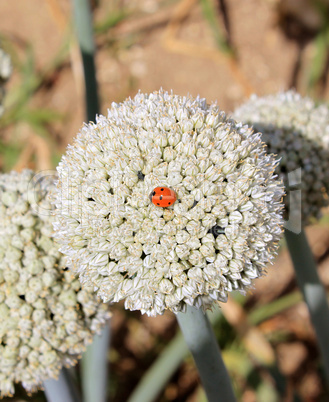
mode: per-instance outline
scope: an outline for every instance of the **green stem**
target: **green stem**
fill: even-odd
[[[74,386],[68,370],[64,368],[61,371],[57,380],[51,379],[44,381],[43,386],[44,384],[44,391],[46,395],[48,402],[79,402],[80,399]]]
[[[158,397],[161,391],[178,368],[183,360],[188,355],[188,350],[182,334],[178,332],[161,354],[149,368],[146,373],[137,385],[135,389],[128,400],[128,402],[152,402]],[[257,325],[261,322],[295,305],[301,301],[301,293],[296,291],[266,305],[257,308],[249,314],[249,322],[253,325]],[[217,323],[223,317],[220,310],[216,310],[212,312],[208,312],[208,318],[212,324]],[[238,299],[240,295],[236,294],[234,299]]]
[[[286,240],[293,263],[298,284],[308,308],[315,331],[324,364],[325,374],[329,385],[329,349],[328,345],[329,335],[329,309],[325,290],[318,276],[316,264],[314,259],[304,231],[299,234],[296,234],[286,230],[285,233]]]
[[[234,56],[234,52],[220,26],[217,16],[216,8],[214,4],[211,0],[201,0],[201,6],[203,14],[207,21],[212,31],[218,48],[225,54],[231,57]]]
[[[252,311],[248,314],[248,320],[251,325],[257,325],[262,322],[272,317],[277,314],[279,314],[283,311],[294,306],[302,300],[302,296],[299,291],[295,291],[279,298],[279,299],[273,301],[267,304],[262,305],[258,307]]]
[[[128,402],[152,402],[157,398],[162,390],[179,366],[188,353],[187,346],[181,333],[177,333],[169,344],[151,366],[138,384],[128,400]],[[266,305],[258,307],[250,313],[248,319],[251,325],[257,325],[261,322],[299,303],[302,299],[300,292],[296,291]],[[208,314],[209,319],[212,324],[219,322],[222,315],[219,309],[209,313]],[[238,293],[235,297],[236,299],[239,295]]]
[[[94,121],[96,116],[99,112],[99,106],[98,89],[96,77],[96,71],[94,59],[95,51],[93,32],[92,15],[89,0],[72,0],[75,26],[81,52],[84,71],[86,108],[86,117],[88,121]],[[106,324],[100,335],[96,335],[93,342],[87,349],[82,358],[82,373],[84,402],[102,402],[106,401],[106,396],[108,377],[108,365],[107,352],[109,344],[110,334],[110,327]]]
[[[83,62],[85,84],[86,113],[88,121],[94,121],[96,116],[99,112],[99,107],[98,90],[96,76],[96,71],[94,59],[95,49],[93,34],[92,16],[90,6],[89,0],[73,0],[73,7],[75,26]]]
[[[129,398],[127,402],[148,402],[156,400],[160,392],[165,386],[179,366],[188,351],[183,337],[179,332],[166,348],[164,353],[160,355],[152,366],[141,379],[138,385]]]
[[[128,402],[151,402],[155,400],[178,368],[188,353],[188,349],[182,333],[178,332],[165,349],[143,376],[128,400]],[[211,323],[217,323],[222,316],[222,315],[220,310],[217,310],[208,314]]]
[[[84,402],[103,402],[107,400],[107,390],[108,372],[107,368],[108,364],[108,357],[107,352],[110,341],[110,328],[107,324],[103,329],[100,335],[95,335],[94,339],[92,344],[88,346],[86,351],[83,356],[82,361],[82,383]]]
[[[208,318],[200,309],[188,306],[186,312],[177,314],[177,319],[188,347],[194,358],[209,402],[218,402],[222,401],[227,402],[235,401],[234,394],[229,376],[223,361],[219,347]]]

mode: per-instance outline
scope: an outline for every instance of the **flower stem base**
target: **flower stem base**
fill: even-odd
[[[309,245],[304,230],[299,235],[286,230],[285,235],[290,254],[292,259],[298,285],[302,293],[310,314],[311,320],[315,330],[317,339],[324,365],[328,385],[329,383],[329,350],[328,346],[329,332],[329,308],[325,289],[318,276],[316,264]]]
[[[57,380],[51,379],[44,381],[43,386],[44,384],[44,390],[48,402],[80,402],[81,399],[78,395],[69,373],[67,369],[63,368],[61,371]]]
[[[209,402],[235,402],[235,398],[230,379],[222,358],[218,344],[207,316],[201,310],[188,306],[186,312],[177,314],[177,319],[189,349],[191,352],[195,361]]]

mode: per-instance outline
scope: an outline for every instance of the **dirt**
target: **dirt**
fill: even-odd
[[[97,38],[99,51],[97,55],[97,73],[102,103],[103,114],[113,101],[120,101],[138,91],[149,92],[161,88],[181,94],[201,95],[210,102],[215,101],[228,112],[243,101],[250,91],[262,95],[289,88],[295,66],[298,50],[296,43],[286,39],[277,21],[277,2],[256,0],[233,0],[226,6],[229,25],[227,35],[237,52],[239,75],[235,74],[230,67],[228,58],[217,49],[210,27],[203,16],[200,4],[195,1],[187,1],[184,20],[177,24],[177,31],[169,41],[165,39],[172,16],[178,3],[173,1],[166,5],[159,1],[141,2],[141,7],[132,7],[132,15],[107,34]],[[1,19],[0,33],[13,42],[17,51],[17,42],[23,42],[32,46],[37,69],[41,70],[50,64],[65,40],[70,22],[70,3],[66,0],[36,0],[31,2],[16,0],[14,6],[9,2],[1,2],[0,7],[1,14],[9,17]],[[67,64],[56,77],[50,89],[39,91],[31,100],[32,105],[48,107],[63,114],[63,122],[52,127],[63,147],[72,140],[84,119],[83,85],[79,54],[76,44],[72,38]],[[109,6],[101,0],[99,8],[95,10],[95,22],[101,21],[109,10]],[[17,84],[18,78],[14,75],[8,89]],[[306,87],[301,81],[297,88],[303,93]],[[161,13],[168,17],[157,22],[157,15]],[[24,59],[24,52],[19,48],[19,56]],[[142,22],[136,28],[136,19]],[[107,45],[112,40],[112,46]]]

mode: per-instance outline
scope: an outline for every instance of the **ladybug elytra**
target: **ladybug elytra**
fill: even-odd
[[[150,197],[150,199],[153,204],[160,207],[167,207],[171,205],[175,202],[177,198],[175,192],[171,189],[167,187],[157,187],[151,192]]]

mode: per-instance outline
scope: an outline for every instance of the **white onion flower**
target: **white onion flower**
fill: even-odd
[[[34,392],[47,378],[56,378],[63,366],[74,365],[92,339],[93,334],[99,331],[109,316],[108,307],[97,299],[92,289],[82,288],[78,279],[74,277],[70,271],[63,270],[65,266],[57,245],[51,237],[52,227],[51,205],[47,198],[48,193],[54,186],[49,179],[45,178],[31,185],[34,173],[26,170],[21,173],[0,174],[0,361],[0,397],[14,394],[14,383],[19,381],[28,392]],[[42,213],[37,214],[34,208],[36,204]]]
[[[234,118],[253,126],[255,130],[262,133],[262,139],[267,145],[268,152],[277,154],[281,159],[276,171],[283,180],[286,186],[285,209],[286,218],[290,218],[299,213],[299,203],[301,203],[301,220],[304,225],[308,224],[313,218],[318,219],[321,215],[321,208],[329,205],[329,108],[324,104],[317,106],[313,100],[307,97],[303,97],[294,91],[290,90],[273,95],[261,97],[254,95],[244,104],[236,109],[233,115]],[[296,207],[291,207],[295,199]],[[302,190],[300,196],[297,192],[298,189]]]
[[[84,126],[58,166],[59,178],[56,197],[55,237],[62,244],[61,251],[67,255],[67,264],[74,271],[79,273],[81,282],[93,286],[102,300],[111,302],[125,299],[125,308],[155,316],[169,309],[175,313],[185,310],[187,304],[205,310],[218,301],[225,302],[229,291],[237,290],[242,292],[250,286],[253,279],[263,274],[266,264],[273,259],[282,230],[281,201],[284,192],[274,173],[277,163],[273,157],[266,154],[260,136],[251,129],[226,117],[215,105],[207,105],[205,99],[178,96],[161,91],[146,95],[141,93],[121,104],[113,103],[107,117],[97,116],[97,122]],[[154,205],[148,196],[158,185],[173,189],[178,199],[175,203],[165,208]]]

